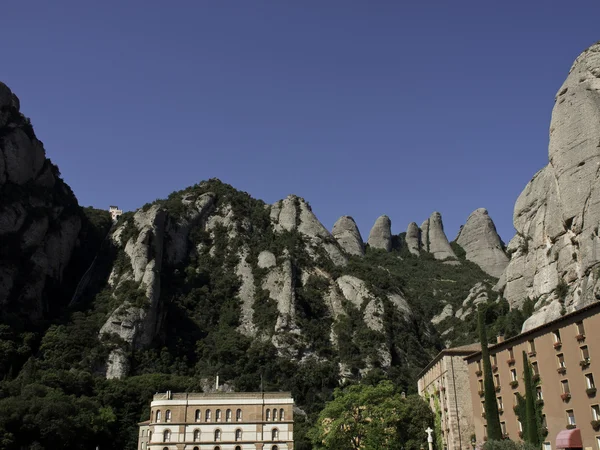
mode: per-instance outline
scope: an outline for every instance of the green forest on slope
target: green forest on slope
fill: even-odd
[[[82,243],[73,258],[70,290],[95,256],[99,257],[93,280],[80,300],[69,308],[64,300],[57,300],[58,309],[45,321],[35,324],[1,311],[0,337],[0,448],[15,449],[25,446],[34,449],[55,448],[74,449],[93,448],[136,449],[137,440],[136,422],[148,419],[151,395],[158,391],[200,391],[204,381],[218,375],[238,391],[258,390],[263,377],[265,390],[289,390],[307,415],[296,414],[296,448],[302,450],[311,448],[305,433],[340,383],[339,364],[350,366],[352,375],[343,383],[375,384],[386,378],[408,394],[416,391],[416,375],[446,342],[459,345],[477,340],[475,315],[464,321],[449,317],[435,329],[429,321],[447,303],[459,307],[475,283],[485,280],[490,287],[495,281],[463,257],[460,266],[447,265],[427,254],[417,257],[410,255],[402,244],[403,235],[395,236],[395,249],[390,253],[369,249],[364,257],[350,257],[346,267],[336,267],[322,254],[312,257],[306,252],[302,235],[297,232],[273,233],[266,204],[215,179],[169,195],[167,199],[154,202],[166,210],[171,221],[184,214],[183,194],[215,193],[217,208],[230,204],[236,221],[246,220],[251,226],[231,240],[224,228],[215,227],[213,236],[201,229],[191,230],[189,240],[198,249],[174,267],[164,263],[161,274],[161,300],[166,311],[162,329],[150,348],[142,350],[127,349],[131,357],[130,376],[120,380],[105,380],[102,369],[110,350],[124,343],[111,339],[97,339],[100,328],[114,308],[125,301],[136,302],[137,286],[124,283],[114,293],[106,283],[113,266],[120,270],[128,265],[123,249],[102,242],[111,225],[107,212],[81,207],[80,212],[85,219]],[[259,252],[268,250],[279,256],[287,248],[297,276],[317,266],[335,278],[348,274],[363,279],[372,293],[383,299],[389,293],[403,293],[413,312],[408,321],[384,301],[384,332],[376,332],[366,327],[360,310],[345,304],[348,314],[333,324],[340,343],[334,348],[328,338],[333,321],[321,296],[328,280],[311,273],[304,285],[296,284],[296,314],[302,337],[290,336],[289,345],[296,357],[281,356],[271,340],[278,309],[260,287],[261,271],[256,264]],[[243,246],[249,249],[248,260],[257,276],[254,314],[258,332],[254,339],[240,333],[239,277],[235,276],[236,255]],[[506,301],[496,301],[491,291],[485,313],[491,336],[501,331],[509,336],[517,333],[524,318],[520,311],[509,311]],[[369,360],[383,342],[392,352],[391,366],[387,371],[375,365],[365,373]],[[133,226],[123,232],[129,238],[137,232]],[[132,212],[121,217],[120,224],[131,220]]]

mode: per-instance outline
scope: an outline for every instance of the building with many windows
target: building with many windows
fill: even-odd
[[[228,393],[220,392],[207,394],[199,393],[174,393],[168,392],[155,395],[151,404],[151,420],[139,424],[138,450],[293,450],[293,400],[290,393]]]
[[[442,350],[421,372],[418,377],[418,394],[429,402],[430,408],[440,417],[441,437],[444,447],[449,450],[471,449],[471,437],[474,431],[473,424],[473,415],[467,363],[464,358],[480,349],[480,344],[472,344],[454,348]]]
[[[543,446],[544,450],[572,447],[600,450],[600,396],[596,395],[595,377],[600,377],[600,301],[536,328],[506,340],[499,339],[497,344],[490,346],[490,355],[502,430],[505,436],[513,440],[519,440],[522,434],[522,427],[513,408],[517,401],[517,392],[524,396],[523,367],[523,351],[525,351],[533,369],[534,377],[540,382],[536,390],[537,403],[542,406],[543,424],[548,433]],[[465,358],[468,364],[476,440],[480,444],[487,439],[486,422],[484,408],[484,386],[480,350]]]

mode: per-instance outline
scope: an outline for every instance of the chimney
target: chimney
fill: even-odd
[[[501,343],[504,342],[504,334],[502,333],[498,333],[497,338],[497,343]]]

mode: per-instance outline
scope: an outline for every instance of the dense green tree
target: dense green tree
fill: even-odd
[[[500,422],[497,402],[488,347],[488,341],[484,317],[483,307],[478,309],[478,318],[482,360],[483,364],[484,388],[484,402],[487,427],[487,435],[489,440],[501,440],[503,437]]]
[[[352,385],[344,389],[336,389],[333,400],[328,403],[320,414],[315,425],[309,432],[315,448],[337,450],[398,450],[402,448],[409,450],[418,450],[425,441],[425,429],[433,424],[433,414],[426,403],[418,396],[403,398],[390,381],[382,381],[377,386],[365,385]]]
[[[540,435],[537,424],[535,398],[535,389],[533,381],[533,376],[532,369],[525,351],[523,351],[523,365],[524,369],[523,376],[525,387],[525,402],[526,406],[525,411],[525,420],[523,424],[523,432],[524,440],[536,446],[536,447],[540,445]]]

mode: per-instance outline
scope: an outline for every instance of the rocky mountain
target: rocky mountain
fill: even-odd
[[[600,238],[598,230],[600,218],[600,42],[586,50],[576,59],[565,81],[556,95],[550,126],[549,163],[533,177],[519,197],[514,208],[514,225],[517,232],[506,248],[510,256],[510,261],[499,282],[497,288],[513,307],[519,308],[527,298],[534,301],[536,313],[524,324],[526,330],[600,299]]]
[[[387,377],[411,393],[416,373],[444,346],[467,344],[476,339],[475,310],[482,305],[491,337],[498,331],[510,336],[600,299],[600,180],[600,44],[595,44],[577,58],[556,98],[550,126],[549,164],[534,176],[516,202],[513,219],[517,233],[505,248],[486,209],[478,208],[468,218],[453,242],[448,242],[440,212],[433,212],[420,226],[410,221],[405,233],[394,234],[389,216],[377,217],[365,243],[353,218],[343,215],[330,231],[323,226],[306,200],[293,195],[269,205],[216,179],[206,180],[122,216],[114,225],[105,211],[83,208],[48,158],[28,119],[20,113],[19,100],[4,84],[0,86],[0,380],[0,438],[23,432],[16,406],[59,396],[66,404],[83,396],[93,412],[110,406],[121,424],[113,430],[107,424],[104,438],[116,448],[136,448],[127,436],[140,418],[130,413],[153,392],[133,395],[142,386],[194,390],[216,375],[236,390],[271,389],[289,389],[307,414],[305,425],[298,424],[298,448],[308,448],[302,436],[310,420],[340,383],[373,382]]]
[[[461,228],[455,241],[459,245],[465,250],[467,259],[477,264],[487,273],[495,277],[500,277],[507,265],[509,260],[504,250],[504,245],[496,231],[495,226],[486,209],[481,208],[474,211],[469,217],[465,225]]]
[[[0,308],[4,315],[11,315],[13,321],[20,320],[27,322],[42,321],[58,313],[70,300],[66,297],[74,287],[73,281],[82,275],[78,266],[84,252],[93,252],[98,245],[98,238],[91,229],[87,218],[70,188],[60,177],[60,171],[46,156],[42,142],[37,139],[30,121],[20,113],[20,101],[7,86],[0,82]],[[104,233],[108,228],[108,214],[104,213]],[[77,264],[72,263],[75,258]]]

